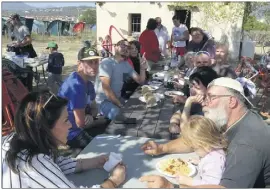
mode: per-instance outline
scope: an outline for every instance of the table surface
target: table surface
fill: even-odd
[[[173,114],[177,111],[183,109],[183,104],[173,104],[171,97],[164,96],[166,97],[155,107],[147,108],[145,103],[141,102],[139,99],[141,93],[139,89],[137,89],[124,106],[121,110],[122,114],[126,117],[131,118],[137,118],[137,124],[116,124],[112,121],[107,128],[105,133],[108,134],[118,135],[119,134],[124,136],[143,137],[153,138],[160,139],[171,139],[171,135],[169,129],[170,120]],[[167,89],[162,84],[159,89],[153,92],[164,94]],[[160,67],[155,72],[161,71]]]
[[[144,154],[141,149],[142,145],[149,140],[149,138],[139,137],[123,136],[119,137],[111,135],[100,135],[93,139],[89,145],[76,157],[79,158],[91,158],[102,154],[107,153],[113,152],[122,154],[123,160],[127,167],[127,175],[125,183],[122,186],[122,188],[146,188],[146,184],[139,181],[139,178],[144,175],[151,175],[149,174],[162,175],[156,169],[156,164],[159,160],[170,157],[174,157],[181,158],[185,160],[192,157],[196,157],[195,153],[185,154],[173,154],[154,157]],[[94,169],[82,173],[67,175],[68,179],[72,181],[77,187],[81,186],[85,186],[90,187],[93,185],[100,184],[108,177],[108,173],[102,169]],[[167,142],[167,140],[158,139],[154,141],[161,143]],[[176,183],[175,179],[166,177],[170,182]]]

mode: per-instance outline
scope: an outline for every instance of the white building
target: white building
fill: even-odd
[[[106,2],[100,6],[97,2],[96,8],[97,16],[97,38],[104,37],[109,34],[109,29],[112,24],[119,32],[122,36],[126,38],[137,32],[141,33],[145,29],[149,18],[161,17],[163,23],[167,28],[170,34],[173,27],[172,18],[174,14],[178,14],[186,16],[186,10],[169,10],[168,5],[169,2]],[[231,57],[236,58],[239,54],[240,42],[241,38],[242,22],[243,16],[240,16],[238,19],[228,23],[223,23],[207,22],[208,27],[203,24],[202,20],[204,17],[204,13],[197,10],[198,11],[191,11],[187,20],[187,27],[200,27],[206,30],[214,37],[216,41],[226,41],[230,44]],[[112,32],[112,38],[113,44],[123,38],[113,29]]]

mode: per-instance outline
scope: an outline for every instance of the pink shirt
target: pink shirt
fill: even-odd
[[[225,169],[225,166],[226,156],[224,151],[220,149],[221,150],[216,150],[211,152],[201,159],[200,163],[198,165],[198,172],[200,179],[194,179],[193,182],[193,186],[199,185],[208,184],[218,185],[221,179],[223,173]]]

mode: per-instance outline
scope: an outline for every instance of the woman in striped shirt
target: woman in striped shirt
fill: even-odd
[[[67,100],[55,96],[48,91],[42,91],[29,93],[21,102],[17,110],[15,117],[15,133],[8,136],[3,140],[2,151],[2,178],[3,188],[76,188],[74,184],[67,179],[65,175],[70,173],[79,172],[94,168],[102,168],[104,164],[107,160],[108,156],[104,155],[93,158],[83,159],[77,159],[58,156],[58,146],[67,142],[67,138],[68,130],[71,126],[68,120],[68,115],[66,110]],[[115,188],[122,184],[125,179],[125,166],[119,164],[113,170],[110,177],[101,184],[92,187],[111,188]]]

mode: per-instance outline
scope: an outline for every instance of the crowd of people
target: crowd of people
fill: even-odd
[[[55,188],[76,188],[66,177],[65,174],[84,171],[94,168],[101,168],[109,157],[103,156],[90,159],[76,159],[59,157],[58,146],[66,144],[73,148],[84,148],[96,135],[104,133],[106,126],[94,127],[92,122],[100,115],[110,120],[116,120],[123,119],[122,109],[126,101],[139,85],[144,84],[153,68],[158,62],[168,55],[166,46],[168,42],[173,51],[185,61],[181,66],[183,83],[175,82],[175,88],[184,92],[184,96],[174,96],[172,102],[184,104],[184,108],[173,114],[168,129],[172,134],[176,134],[177,138],[165,144],[159,144],[153,141],[149,141],[142,146],[142,150],[146,155],[156,156],[166,154],[195,152],[200,159],[191,161],[198,166],[199,179],[196,180],[178,173],[179,185],[197,188],[248,188],[257,187],[262,188],[270,185],[270,148],[268,144],[270,135],[270,128],[256,112],[252,110],[252,105],[228,60],[229,50],[226,44],[216,44],[213,39],[200,28],[187,28],[180,18],[175,15],[172,19],[175,26],[170,37],[166,28],[161,23],[161,18],[149,19],[146,29],[140,36],[138,41],[121,40],[114,45],[114,55],[100,60],[106,51],[101,54],[93,47],[84,47],[78,53],[78,69],[70,74],[63,82],[56,94],[50,91],[30,92],[21,102],[15,117],[15,132],[5,138],[3,143],[2,152],[3,161],[2,166],[3,172],[2,179],[4,187],[11,188],[38,188],[42,187]],[[115,167],[110,176],[101,184],[93,187],[110,188],[116,188],[125,181],[127,168],[121,163]],[[148,188],[174,188],[175,186],[164,177],[156,175],[141,176],[141,181],[146,183]],[[59,53],[56,57],[57,44],[50,43],[47,47],[52,49],[52,59],[58,58],[58,68],[64,66],[64,60]],[[59,79],[59,69],[53,76]]]

